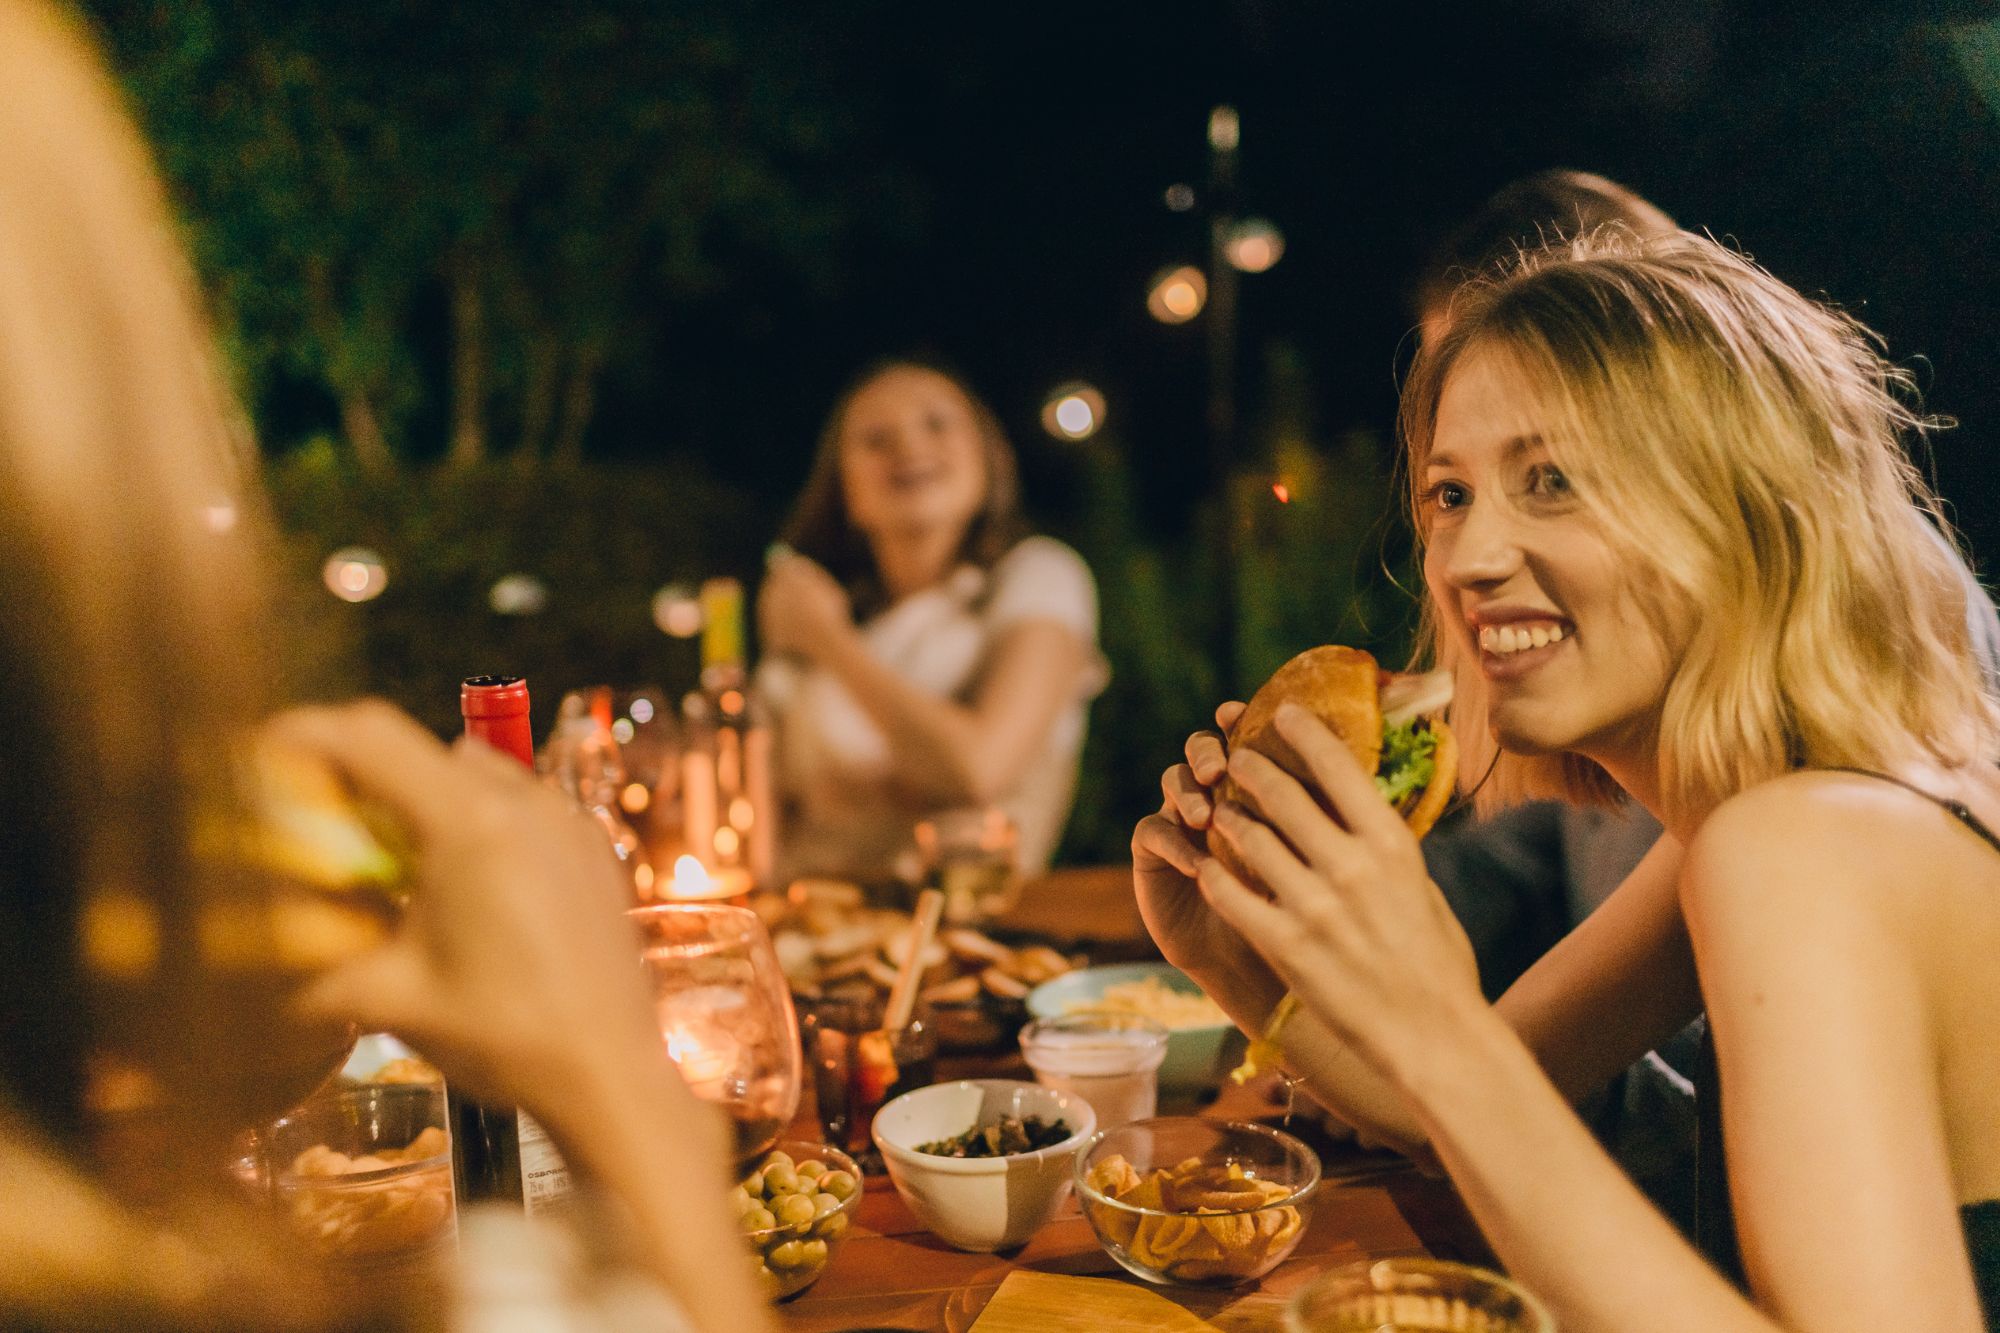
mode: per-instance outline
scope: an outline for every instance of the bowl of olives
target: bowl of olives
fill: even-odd
[[[824,1272],[837,1248],[850,1230],[862,1197],[862,1173],[854,1160],[834,1147],[805,1141],[786,1141],[762,1158],[730,1196],[743,1231],[758,1256],[761,1281],[772,1300],[784,1300],[806,1289]]]

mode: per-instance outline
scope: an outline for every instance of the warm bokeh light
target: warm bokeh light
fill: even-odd
[[[1211,147],[1221,151],[1233,151],[1240,145],[1240,120],[1235,107],[1224,105],[1215,107],[1211,112],[1208,124],[1208,140]]]
[[[636,814],[644,812],[651,804],[651,794],[646,785],[634,782],[627,785],[620,793],[620,804],[627,813]]]
[[[1284,238],[1275,225],[1264,219],[1249,219],[1237,225],[1225,246],[1225,255],[1232,267],[1246,273],[1262,273],[1274,266],[1284,254]]]
[[[741,835],[734,829],[726,824],[715,829],[713,836],[713,846],[717,856],[726,859],[735,858],[741,847]]]
[[[642,697],[633,699],[629,707],[629,715],[634,723],[643,725],[651,721],[655,715],[654,705],[651,700]]]
[[[1181,324],[1193,319],[1205,306],[1207,294],[1207,279],[1200,269],[1189,264],[1160,272],[1154,279],[1147,298],[1147,308],[1152,317],[1164,324]]]
[[[1166,207],[1172,212],[1183,213],[1191,211],[1197,203],[1196,192],[1192,186],[1184,182],[1173,184],[1166,189],[1163,196]]]
[[[1057,389],[1045,403],[1041,417],[1045,432],[1058,439],[1076,441],[1087,439],[1102,427],[1106,412],[1105,398],[1097,389],[1087,383],[1073,382]]]
[[[657,591],[652,602],[652,615],[657,626],[664,633],[672,637],[684,639],[694,638],[701,633],[703,618],[700,603],[695,590],[685,584],[669,584]]]
[[[504,576],[495,582],[489,593],[489,604],[494,613],[507,616],[528,616],[540,613],[548,604],[549,590],[539,578],[528,574],[515,573]]]
[[[632,720],[628,718],[619,718],[612,724],[611,731],[614,738],[620,744],[629,744],[637,732]]]
[[[327,560],[323,568],[323,581],[328,590],[342,600],[352,603],[369,601],[381,595],[387,584],[386,570],[380,556],[368,548],[350,547],[335,551]]]
[[[1292,497],[1291,489],[1285,481],[1280,480],[1273,483],[1272,491],[1276,499],[1283,504],[1290,504]]]

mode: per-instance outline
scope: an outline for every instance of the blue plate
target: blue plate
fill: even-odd
[[[1161,1093],[1180,1096],[1200,1095],[1215,1089],[1241,1058],[1246,1042],[1234,1025],[1226,1022],[1215,1025],[1171,1030],[1166,1056],[1158,1074]],[[1166,963],[1134,963],[1087,968],[1069,973],[1036,987],[1026,998],[1027,1010],[1035,1018],[1052,1017],[1094,1004],[1110,986],[1157,977],[1172,989],[1191,995],[1202,994],[1198,986],[1184,973]]]

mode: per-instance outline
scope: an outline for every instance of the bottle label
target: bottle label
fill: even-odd
[[[520,1168],[525,1212],[531,1216],[559,1205],[572,1190],[570,1171],[544,1129],[524,1111],[517,1115]]]

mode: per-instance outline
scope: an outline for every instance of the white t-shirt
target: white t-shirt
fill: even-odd
[[[1048,537],[1031,537],[1017,544],[988,571],[962,564],[943,583],[902,599],[859,626],[863,641],[872,656],[924,691],[967,702],[996,644],[1010,627],[1029,621],[1053,621],[1076,633],[1088,651],[1088,664],[1015,788],[997,800],[1019,827],[1019,865],[1029,874],[1045,868],[1069,814],[1085,732],[1087,705],[1109,678],[1097,646],[1098,602],[1091,572],[1074,550]],[[893,760],[888,740],[847,688],[827,670],[777,658],[760,667],[757,682],[777,729],[777,779],[786,804],[780,831],[781,879],[813,874],[875,880],[887,875],[912,842],[914,823],[933,811],[913,803],[892,784]]]

